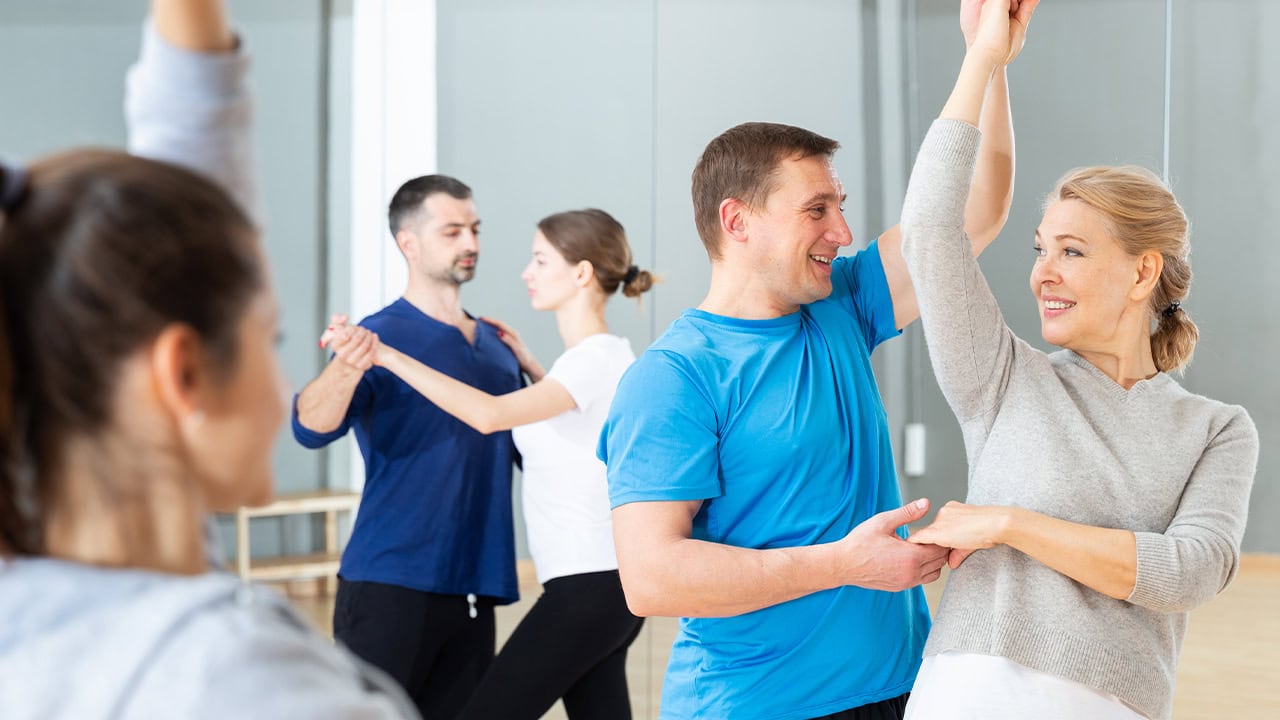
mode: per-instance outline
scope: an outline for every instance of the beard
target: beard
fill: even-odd
[[[456,257],[450,266],[435,275],[435,279],[441,282],[448,283],[459,286],[474,279],[479,255],[475,253],[468,253]],[[472,260],[472,264],[466,267],[461,263],[465,260]]]

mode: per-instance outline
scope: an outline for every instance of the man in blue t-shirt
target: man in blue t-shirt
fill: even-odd
[[[918,317],[914,294],[901,254],[897,227],[851,257],[835,257],[852,239],[841,210],[845,195],[830,162],[838,143],[797,127],[750,122],[727,131],[709,143],[693,172],[694,215],[712,265],[711,288],[699,307],[685,311],[623,376],[600,440],[599,455],[607,464],[619,566],[628,602],[635,614],[681,617],[663,688],[661,717],[790,720],[833,717],[848,720],[900,717],[920,662],[930,619],[920,584],[937,579],[949,550],[905,542],[902,526],[926,515],[927,500],[902,505],[882,406],[870,364],[870,351]],[[1012,139],[1003,71],[989,87],[982,148],[967,220],[976,250],[986,247],[1004,223],[1012,187]]]
[[[308,447],[321,447],[354,429],[367,471],[360,510],[342,559],[334,615],[334,636],[359,656],[386,671],[403,685],[424,717],[453,717],[466,701],[493,658],[495,639],[493,606],[517,600],[511,501],[511,469],[515,454],[509,431],[483,435],[438,408],[384,368],[372,366],[377,343],[384,342],[436,369],[491,394],[502,395],[523,386],[518,361],[492,325],[478,322],[461,307],[460,286],[474,277],[477,260],[479,221],[469,187],[453,178],[434,174],[407,181],[396,193],[389,206],[390,229],[409,266],[408,287],[401,298],[352,327],[344,325],[330,333],[334,359],[294,400],[293,430],[298,441]]]

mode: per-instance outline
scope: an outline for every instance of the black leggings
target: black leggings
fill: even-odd
[[[625,672],[626,651],[640,631],[643,622],[628,611],[617,570],[559,577],[545,582],[544,591],[504,645],[460,716],[464,720],[537,720],[561,697],[571,720],[627,720],[632,717]]]

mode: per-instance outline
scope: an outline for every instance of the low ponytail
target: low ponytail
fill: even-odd
[[[1197,324],[1189,317],[1187,312],[1175,303],[1163,310],[1158,317],[1156,330],[1151,336],[1150,341],[1153,358],[1158,370],[1168,372],[1184,369],[1191,359],[1199,336]]]

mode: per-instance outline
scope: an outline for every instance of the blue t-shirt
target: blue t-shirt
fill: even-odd
[[[834,542],[872,515],[901,505],[885,414],[869,361],[872,348],[898,333],[877,245],[833,263],[833,294],[792,314],[769,320],[741,320],[688,309],[634,364],[621,381],[601,438],[599,456],[607,463],[611,505],[650,501],[704,501],[693,522],[693,538],[757,550]],[[817,717],[898,696],[911,690],[930,622],[922,589],[893,593],[845,586],[735,617],[681,619],[663,687],[661,718],[724,717],[786,720]]]
[[[518,599],[511,504],[511,472],[515,452],[509,431],[483,435],[440,409],[387,370],[376,366],[365,373],[356,390],[343,423],[331,433],[316,433],[299,424],[295,397],[293,420],[294,438],[311,449],[332,442],[353,428],[365,463],[366,481],[353,532],[341,559],[340,576],[345,580],[380,582],[428,592],[455,595],[474,593],[506,603]],[[359,323],[377,333],[381,341],[454,378],[495,395],[520,389],[522,382],[517,360],[490,324],[478,322],[474,344],[469,343],[458,329],[431,318],[402,298]]]

